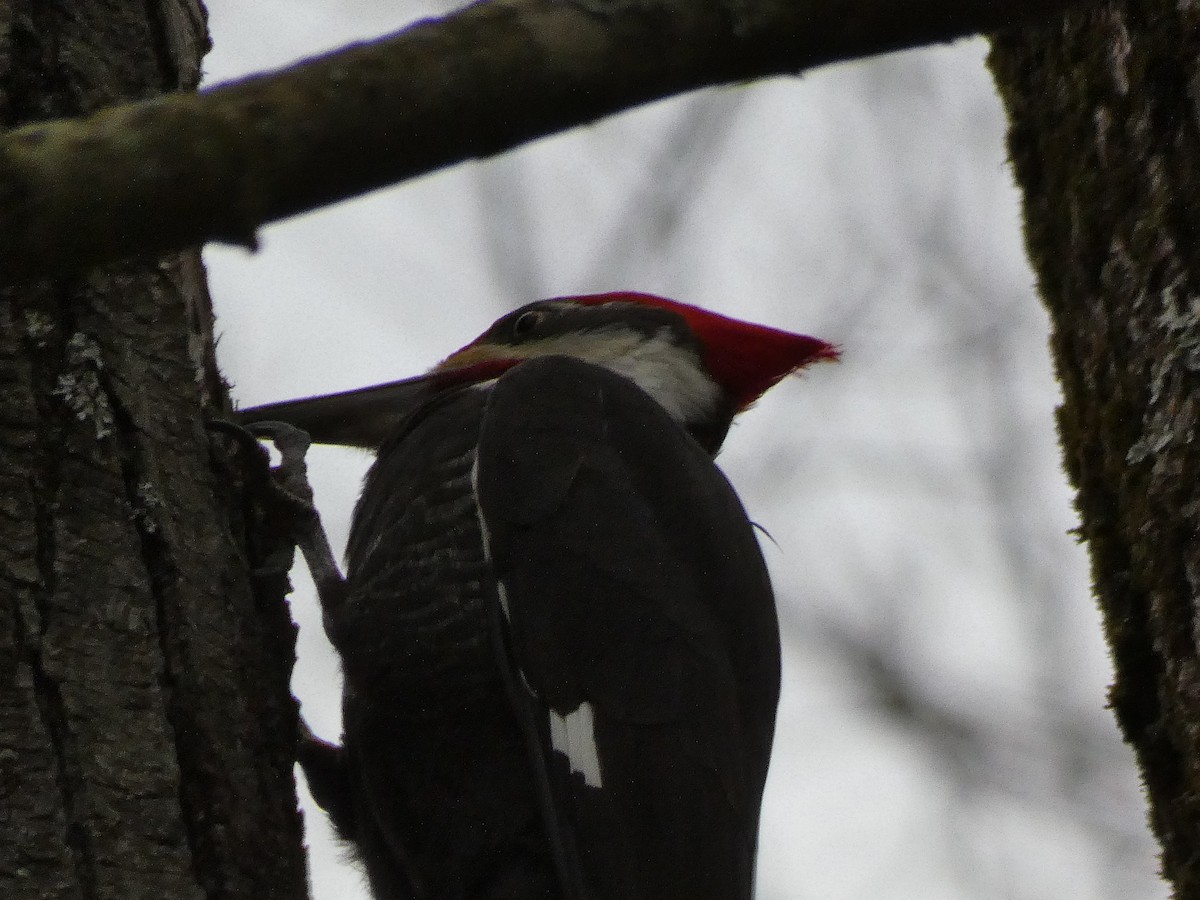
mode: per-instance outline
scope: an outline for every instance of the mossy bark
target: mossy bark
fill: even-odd
[[[1070,14],[1055,26],[1006,33],[994,40],[991,65],[1011,119],[1010,154],[1024,197],[1027,246],[1053,325],[1052,348],[1064,395],[1058,421],[1067,471],[1077,490],[1081,536],[1089,546],[1095,588],[1115,666],[1110,702],[1125,737],[1135,749],[1149,795],[1151,824],[1161,843],[1163,870],[1179,898],[1200,898],[1200,561],[1200,242],[1200,3],[1190,0],[1130,0]]]
[[[285,72],[259,76],[206,91],[111,108],[87,119],[38,125],[0,138],[0,259],[0,286],[52,271],[62,271],[213,239],[254,246],[258,226],[462,161],[501,153],[522,143],[660,98],[698,88],[802,71],[827,62],[946,40],[1022,21],[1044,21],[1069,4],[1100,0],[775,0],[483,0],[447,16],[415,23],[396,35],[302,63]]]
[[[275,577],[252,587],[250,572],[258,552],[238,491],[237,471],[205,430],[204,419],[229,407],[213,358],[212,318],[199,254],[193,249],[143,265],[116,266],[0,294],[0,898],[295,898],[307,895],[292,767],[296,714],[288,689],[294,634]],[[195,87],[207,38],[203,7],[190,0],[0,0],[0,122],[5,128],[48,117],[77,116],[111,103]]]

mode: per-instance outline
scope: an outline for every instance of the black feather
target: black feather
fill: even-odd
[[[396,422],[365,482],[350,534],[346,598],[327,627],[343,661],[345,738],[334,770],[314,768],[327,783],[344,833],[356,842],[377,898],[444,900],[749,900],[760,807],[779,690],[779,644],[771,589],[753,531],[735,494],[703,448],[633,383],[609,371],[561,356],[520,363],[489,389],[469,388],[443,395]],[[562,716],[590,703],[602,784],[593,786],[552,745],[550,711]]]

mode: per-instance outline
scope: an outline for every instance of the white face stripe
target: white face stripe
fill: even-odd
[[[480,533],[484,559],[490,566],[492,561],[490,549],[490,535],[479,504],[478,493],[479,461],[477,456],[473,462],[470,474],[470,481]],[[506,588],[502,581],[497,578],[496,583],[497,595],[506,626],[511,623],[511,612]],[[531,696],[538,697],[537,693],[529,683],[523,670],[518,667],[517,672],[523,687]]]
[[[490,535],[480,507],[478,486],[479,480],[479,462],[477,454],[470,469],[470,477],[471,493],[475,508],[477,520],[479,525],[484,559],[490,564],[492,559],[490,549]]]
[[[553,749],[567,757],[571,772],[581,774],[586,785],[601,789],[603,782],[595,737],[594,708],[590,702],[585,701],[564,717],[549,709],[550,736]]]
[[[682,424],[707,420],[715,413],[721,394],[720,388],[708,374],[696,353],[673,343],[668,329],[662,328],[650,340],[631,332],[625,332],[637,341],[606,359],[594,361],[630,379],[660,404],[674,420]]]
[[[664,327],[651,337],[620,325],[611,326],[582,332],[564,333],[528,343],[503,347],[503,357],[511,359],[529,359],[552,355],[565,355],[607,368],[631,380],[652,397],[680,424],[709,420],[715,411],[721,396],[720,388],[707,372],[695,351],[675,344],[668,328]],[[457,353],[434,369],[450,364],[448,368],[479,362],[472,348],[465,348],[461,353],[464,358],[456,362]]]
[[[479,461],[477,455],[473,462],[470,474],[471,491],[480,532],[484,560],[491,566],[492,558],[490,548],[490,534],[479,503],[478,481],[479,475]],[[496,584],[499,603],[506,623],[511,623],[511,614],[506,590],[503,582],[497,579]]]

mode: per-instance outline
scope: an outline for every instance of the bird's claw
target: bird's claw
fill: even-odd
[[[208,420],[204,423],[206,430],[224,435],[233,439],[241,450],[259,451],[265,454],[261,446],[258,436],[252,432],[245,426],[229,420],[217,418]]]
[[[280,462],[273,472],[282,491],[308,510],[315,512],[313,492],[307,476],[306,454],[312,443],[310,435],[301,429],[287,423],[276,421],[262,421],[245,425],[245,430],[260,440],[270,440],[280,454]]]
[[[246,451],[252,447],[261,450],[272,476],[271,481],[280,500],[304,516],[315,515],[313,492],[307,476],[306,454],[312,443],[311,437],[303,430],[287,423],[275,421],[256,422],[245,425],[221,419],[214,419],[205,424],[208,429],[230,436]],[[280,464],[272,469],[260,442],[265,440],[271,442],[280,454]]]
[[[344,581],[331,551],[328,540],[315,505],[313,491],[307,475],[306,454],[312,443],[310,435],[303,430],[286,422],[267,420],[243,425],[222,421],[210,422],[210,427],[232,435],[242,443],[249,441],[260,447],[259,441],[267,440],[273,443],[280,456],[280,464],[270,470],[274,497],[286,520],[284,527],[302,551],[319,595],[320,602],[327,619],[330,611],[340,605],[344,594]]]
[[[290,457],[303,459],[312,443],[310,435],[303,430],[288,423],[277,421],[258,421],[240,427],[259,440],[270,440],[285,459]]]

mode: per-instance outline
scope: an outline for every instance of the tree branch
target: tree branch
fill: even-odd
[[[942,41],[1059,14],[1075,0],[630,0],[489,0],[439,20],[422,21],[377,44],[356,45],[286,70],[212,88],[103,110],[89,117],[27,126],[0,139],[0,286],[47,274],[66,275],[100,262],[137,254],[152,255],[213,239],[253,246],[260,225],[467,159],[489,155],[639,104],[700,87],[801,71],[819,64]]]

